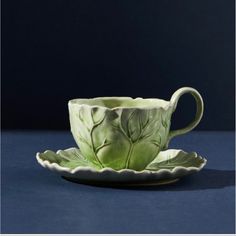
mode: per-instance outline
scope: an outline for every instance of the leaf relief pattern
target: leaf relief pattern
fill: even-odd
[[[88,140],[80,134],[79,138],[81,142],[82,142],[88,146],[93,151],[94,157],[96,161],[102,168],[104,167],[102,163],[99,159],[97,155],[100,150],[106,146],[110,145],[111,143],[105,138],[102,143],[98,146],[95,146],[94,141],[94,132],[98,126],[102,124],[105,119],[106,115],[106,113],[104,112],[99,112],[99,109],[97,108],[92,108],[94,109],[90,109],[90,114],[86,116],[89,118],[90,118],[90,122],[86,122],[81,113],[83,112],[83,109],[80,109],[79,112],[78,117],[80,121],[83,125],[88,133],[90,138],[90,140]]]
[[[156,147],[157,153],[161,150],[162,145],[162,136],[159,129],[164,128],[165,132],[167,132],[169,126],[168,119],[162,116],[162,113],[156,110],[127,109],[117,111],[116,117],[111,112],[108,114],[103,110],[99,108],[93,108],[91,109],[80,109],[77,117],[81,123],[83,127],[83,132],[79,132],[79,140],[89,147],[89,148],[93,153],[94,159],[100,166],[102,168],[104,167],[103,163],[99,160],[98,153],[105,147],[111,145],[111,142],[105,137],[99,145],[95,145],[94,137],[94,133],[99,126],[103,123],[106,118],[109,119],[113,116],[116,118],[112,121],[107,121],[112,128],[121,133],[124,138],[128,141],[129,145],[128,151],[125,160],[125,168],[129,168],[130,162],[131,156],[132,158],[134,148],[138,143],[143,142],[150,143]]]

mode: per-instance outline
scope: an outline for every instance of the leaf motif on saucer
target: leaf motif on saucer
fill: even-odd
[[[174,168],[179,166],[188,168],[189,167],[193,167],[200,168],[200,166],[204,163],[204,159],[198,157],[197,153],[193,152],[189,153],[183,152],[185,151],[179,150],[170,149],[165,151],[160,152],[158,156],[144,169],[149,170],[155,170],[155,171],[163,169],[170,169],[168,170],[174,169]]]
[[[75,148],[69,148],[71,149],[64,150],[60,150],[56,153],[52,151],[48,150],[43,153],[39,153],[37,154],[40,159],[44,161],[47,161],[52,164],[53,163],[55,163],[59,165],[59,166],[66,167],[70,169],[73,169],[79,166],[84,167],[90,167],[95,169],[99,169],[99,166],[94,164],[94,163],[89,162],[88,160],[83,157],[79,149]]]
[[[36,158],[38,162],[41,166],[57,173],[66,178],[70,178],[77,181],[84,181],[102,183],[107,183],[116,184],[114,183],[128,184],[131,182],[137,184],[149,184],[153,182],[158,183],[162,182],[167,183],[175,181],[184,176],[198,172],[204,167],[207,161],[203,158],[195,153],[188,153],[181,150],[169,149],[165,151],[161,151],[153,161],[142,171],[138,171],[131,169],[126,169],[116,170],[108,167],[100,168],[100,166],[90,162],[83,156],[78,148],[71,148],[63,151],[61,150],[57,151],[56,153],[48,150],[43,153],[37,153]]]

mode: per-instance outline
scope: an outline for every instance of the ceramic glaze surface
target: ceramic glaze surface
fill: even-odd
[[[92,162],[103,167],[111,167],[117,170],[126,168],[138,170],[144,169],[148,163],[150,163],[164,146],[166,142],[170,124],[170,118],[171,112],[158,108],[149,109],[145,110],[136,108],[131,108],[111,110],[107,110],[101,107],[82,106],[78,108],[77,106],[69,106],[72,114],[71,119],[72,132],[74,137],[84,156],[85,156]]]
[[[194,152],[189,153],[182,150],[174,149],[169,149],[165,151],[161,151],[145,169],[141,171],[137,171],[129,169],[115,170],[111,168],[100,168],[96,167],[86,159],[78,148],[69,148],[71,149],[61,150],[55,152],[48,150],[43,153],[37,153],[36,158],[40,165],[59,174],[64,177],[71,178],[74,180],[85,181],[88,183],[110,183],[114,184],[116,183],[142,185],[142,184],[146,185],[152,183],[159,184],[172,182],[184,176],[198,172],[205,166],[207,160]]]
[[[127,97],[109,97],[89,99],[74,99],[69,102],[69,109],[71,129],[74,138],[81,151],[82,155],[86,157],[88,161],[99,168],[109,167],[117,170],[126,169],[143,170],[149,163],[153,161],[160,151],[165,149],[168,145],[169,140],[173,137],[187,132],[194,128],[200,120],[203,112],[203,104],[201,96],[195,89],[186,87],[178,90],[174,93],[170,101],[166,101],[158,99],[146,99],[138,98],[134,99]],[[195,119],[190,125],[183,129],[170,132],[171,116],[175,109],[179,98],[183,94],[189,92],[194,96],[197,103],[197,110]]]

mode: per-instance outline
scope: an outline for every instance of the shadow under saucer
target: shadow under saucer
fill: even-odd
[[[233,170],[223,170],[209,169],[205,168],[207,169],[203,169],[198,173],[181,178],[180,181],[170,185],[156,186],[147,186],[139,188],[132,188],[130,189],[149,190],[155,190],[176,191],[185,191],[198,190],[217,189],[221,189],[226,187],[235,186],[235,171]]]
[[[208,169],[204,169],[197,173],[181,178],[181,180],[177,179],[164,180],[163,182],[153,182],[140,184],[134,183],[124,184],[120,183],[112,184],[97,182],[80,181],[64,177],[63,178],[70,181],[82,184],[98,186],[99,187],[117,188],[119,189],[142,190],[150,190],[181,191],[201,190],[208,189],[218,189],[235,185],[235,170],[224,170]]]
[[[142,187],[146,187],[166,185],[172,184],[178,181],[179,179],[180,178],[167,179],[152,181],[126,182],[103,182],[99,181],[83,180],[75,178],[68,177],[62,176],[63,179],[73,182],[81,184],[90,185],[101,187],[118,188],[126,187],[127,188]]]

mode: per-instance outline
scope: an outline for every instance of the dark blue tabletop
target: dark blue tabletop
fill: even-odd
[[[235,157],[234,148],[234,132],[195,132],[175,138],[171,144],[170,148],[179,148],[189,151],[195,151],[209,160],[206,167],[201,172],[184,178],[178,182],[169,186],[129,189],[96,187],[69,182],[54,174],[38,165],[34,153],[48,149],[55,150],[76,146],[70,132],[2,132],[2,154],[1,158],[2,176],[2,233],[234,233],[235,226],[234,210],[235,206],[234,185],[234,161]]]

